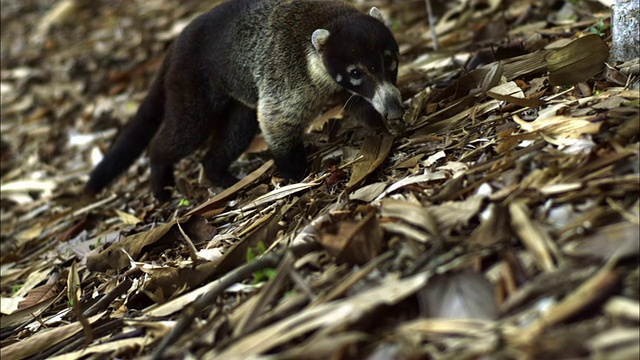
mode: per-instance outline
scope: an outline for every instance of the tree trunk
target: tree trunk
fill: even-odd
[[[638,0],[616,0],[612,10],[612,45],[610,61],[626,61],[640,57],[640,9]]]

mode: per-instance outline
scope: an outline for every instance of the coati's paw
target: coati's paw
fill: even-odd
[[[171,190],[167,188],[162,188],[164,189],[159,189],[153,190],[154,197],[160,202],[163,203],[168,201],[171,200],[172,196],[172,192]]]
[[[175,185],[175,180],[173,174],[173,165],[156,164],[152,160],[151,167],[150,186],[155,198],[161,202],[165,202],[171,199],[172,195],[170,188]]]
[[[280,171],[280,176],[287,180],[292,180],[298,182],[305,178],[307,171],[306,161],[301,164],[295,164],[291,163],[287,164],[277,164],[278,168]]]
[[[301,171],[291,172],[281,171],[281,175],[286,181],[293,182],[299,182],[301,181],[305,178],[306,172],[304,169]]]
[[[280,176],[288,180],[300,181],[304,178],[307,173],[308,168],[306,154],[302,147],[302,150],[291,153],[286,156],[280,157],[275,157],[276,165],[280,173]]]

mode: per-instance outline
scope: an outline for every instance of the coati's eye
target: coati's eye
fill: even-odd
[[[360,69],[355,65],[351,65],[346,68],[346,71],[349,75],[349,81],[350,85],[355,86],[360,86],[364,80],[363,79],[363,75],[364,75]]]

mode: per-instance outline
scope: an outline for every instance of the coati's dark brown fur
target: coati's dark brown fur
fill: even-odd
[[[88,193],[97,193],[126,170],[150,143],[151,187],[156,198],[167,201],[172,193],[166,188],[174,184],[173,165],[209,140],[209,149],[203,160],[206,175],[213,182],[227,187],[237,181],[228,171],[229,166],[247,147],[260,127],[282,176],[298,180],[302,178],[307,168],[307,160],[301,138],[303,131],[329,97],[340,91],[346,91],[365,100],[358,102],[362,112],[380,119],[393,128],[398,126],[403,110],[400,94],[396,86],[399,47],[374,7],[368,16],[340,0],[229,0],[198,17],[186,28],[169,50],[158,75],[132,122],[125,127],[108,153],[92,173],[86,187]]]

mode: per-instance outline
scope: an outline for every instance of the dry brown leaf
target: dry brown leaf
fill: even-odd
[[[142,221],[142,220],[133,215],[116,209],[116,213],[117,213],[119,218],[121,219],[123,223],[130,225],[134,225]]]
[[[347,295],[350,290],[353,291],[353,287],[357,285],[362,280],[371,275],[383,262],[393,257],[393,252],[387,252],[373,259],[356,271],[340,279],[334,287],[329,291],[317,297],[310,303],[309,307],[317,306],[344,296]]]
[[[606,360],[610,359],[623,360],[634,360],[640,358],[640,344],[638,340],[640,337],[640,329],[636,327],[634,328],[615,328],[604,332],[590,339],[587,343],[592,350],[592,359],[597,360]]]
[[[390,198],[386,198],[381,201],[380,211],[382,217],[389,217],[396,218],[405,222],[423,229],[432,235],[439,235],[438,225],[435,220],[427,209],[419,205],[405,201]]]
[[[439,205],[435,205],[428,207],[428,211],[436,220],[442,233],[448,232],[459,227],[466,226],[473,217],[477,215],[480,210],[483,203],[483,198],[479,196],[473,196],[461,201],[447,201]]]
[[[480,85],[479,89],[480,93],[485,94],[491,89],[496,89],[502,81],[504,70],[503,64],[500,62],[495,62],[487,66],[489,70],[486,74]],[[475,96],[475,91],[473,91],[469,94],[474,94]],[[497,90],[498,92],[501,90]]]
[[[481,221],[480,226],[475,229],[472,234],[469,242],[473,244],[476,243],[485,246],[501,243],[508,240],[512,233],[508,218],[507,210],[502,206],[495,204],[491,204],[488,208],[488,212],[483,212],[488,218]]]
[[[294,206],[295,200],[293,202],[275,211],[271,211],[267,213],[263,213],[247,228],[237,234],[240,239],[230,248],[224,254],[215,270],[211,275],[213,277],[222,275],[247,262],[247,253],[250,248],[255,249],[260,242],[268,250],[278,239],[277,234],[281,227],[280,221],[290,206]]]
[[[21,311],[31,307],[34,307],[43,302],[45,302],[49,299],[53,297],[57,297],[60,292],[56,284],[50,283],[45,284],[35,288],[30,291],[25,299],[19,303],[18,311]]]
[[[513,339],[518,346],[526,346],[530,344],[547,328],[563,321],[594,304],[598,301],[607,293],[613,291],[620,281],[619,275],[615,272],[608,268],[604,268],[598,273],[589,279],[573,292],[561,301],[552,306],[530,325],[523,329],[521,333],[517,334]]]
[[[525,97],[521,89],[517,86],[515,82],[512,81],[507,83],[497,86],[491,89],[487,93],[487,95],[495,99],[518,105],[523,107],[536,108],[544,105],[546,103],[538,98],[540,97]]]
[[[9,315],[3,315],[1,318],[1,323],[0,327],[3,329],[16,325],[25,323],[33,321],[34,317],[41,315],[45,311],[53,304],[62,298],[64,291],[59,291],[56,296],[47,298],[47,299],[39,302],[29,307],[16,311]]]
[[[139,349],[149,345],[155,340],[147,335],[142,337],[135,337],[106,342],[101,344],[90,346],[80,350],[49,358],[52,360],[69,360],[84,359],[91,355],[97,357],[101,356],[108,357],[117,357],[122,354],[126,355],[127,354],[134,353]]]
[[[281,355],[283,359],[297,359],[320,360],[340,357],[345,350],[351,345],[369,338],[369,335],[359,332],[342,332],[338,335],[324,334],[312,337],[307,341],[300,345],[282,353]]]
[[[275,189],[266,194],[262,195],[257,198],[250,201],[240,207],[240,211],[246,211],[265,205],[272,203],[276,201],[303,191],[319,186],[322,182],[302,182],[288,185]]]
[[[153,267],[142,266],[141,270],[150,276],[140,290],[145,293],[155,302],[161,304],[174,297],[180,292],[186,290],[191,289],[199,285],[209,278],[219,264],[221,259],[217,259],[203,263],[194,268],[190,267],[175,268],[169,267]]]
[[[395,168],[398,169],[402,169],[411,168],[417,165],[420,161],[424,155],[423,154],[419,154],[411,157],[396,165]]]
[[[547,142],[555,145],[568,146],[576,143],[583,134],[596,134],[600,131],[601,122],[595,122],[593,117],[588,116],[582,117],[555,116],[539,119],[532,122],[525,121],[516,115],[513,118],[515,122],[519,124],[522,129],[528,132],[539,132]]]
[[[352,189],[363,181],[370,174],[378,168],[387,157],[391,149],[393,142],[393,137],[388,134],[380,136],[368,136],[364,139],[358,158],[362,159],[354,164],[352,174],[347,186],[348,189]]]
[[[20,287],[21,288],[12,295],[15,297],[21,297],[25,296],[33,289],[41,283],[49,278],[50,274],[55,269],[50,265],[39,269],[33,269],[29,274],[27,278],[25,283]]]
[[[199,215],[192,215],[181,218],[159,226],[151,230],[132,235],[125,238],[96,255],[92,255],[87,258],[87,268],[93,271],[104,271],[108,269],[114,269],[118,270],[127,267],[130,263],[129,256],[135,260],[139,258],[145,250],[149,250],[151,245],[158,247],[166,247],[179,241],[179,231],[175,226],[178,221],[183,224],[188,232],[191,230],[191,223],[198,222]],[[189,235],[203,235],[197,233]],[[209,234],[204,235],[208,238]],[[199,227],[195,226],[196,230]]]
[[[640,323],[640,301],[620,296],[616,296],[611,298],[604,306],[604,311],[611,317],[626,321],[631,321],[636,323]]]
[[[481,357],[482,354],[491,353],[496,344],[500,341],[496,333],[497,329],[504,334],[510,334],[518,330],[511,326],[499,326],[496,322],[491,320],[471,319],[444,319],[430,318],[406,322],[398,327],[398,335],[407,341],[413,343],[421,343],[428,342],[432,344],[436,344],[444,349],[442,355],[449,354],[456,349],[449,349],[446,345],[451,343],[452,339],[458,346],[463,345],[466,354],[471,354],[475,357]]]
[[[82,325],[84,332],[85,344],[90,344],[94,339],[93,330],[90,323],[84,314],[80,301],[82,295],[82,291],[77,263],[74,261],[70,267],[67,279],[67,298],[78,322]]]
[[[609,97],[604,100],[590,106],[594,109],[603,109],[605,110],[618,108],[622,107],[624,103],[629,102],[622,96],[613,96]]]
[[[383,245],[382,241],[383,233],[382,229],[378,223],[375,212],[370,212],[360,220],[353,220],[345,219],[338,222],[335,233],[330,229],[322,229],[319,242],[340,261],[345,261],[354,264],[364,264],[378,255],[379,255]]]
[[[129,254],[134,260],[141,254],[144,247],[159,242],[171,229],[175,225],[175,221],[159,226],[151,230],[126,237],[120,241],[97,254],[91,255],[87,258],[87,268],[92,271],[105,271],[109,269],[113,269],[120,270],[130,265],[130,261]]]
[[[397,234],[406,237],[406,238],[415,240],[419,242],[425,243],[431,240],[434,237],[427,232],[421,229],[415,227],[409,224],[402,222],[394,222],[385,221],[381,225],[384,230],[389,233],[393,234]]]
[[[405,177],[390,185],[376,198],[373,202],[380,200],[385,197],[389,194],[404,187],[415,184],[432,181],[445,179],[448,177],[444,171],[437,171],[435,172],[427,172],[423,174]]]
[[[636,256],[640,255],[640,245],[638,240],[640,237],[640,230],[638,224],[630,223],[620,223],[602,227],[600,230],[578,241],[567,244],[563,250],[569,255],[576,256],[586,256],[599,258],[606,261],[616,257],[622,258]]]
[[[33,36],[34,41],[42,41],[49,31],[50,28],[56,24],[65,22],[72,21],[74,15],[81,5],[81,0],[65,0],[56,4],[53,8],[49,10],[39,23],[38,27]]]
[[[387,184],[383,182],[379,182],[371,184],[362,187],[354,191],[353,193],[349,194],[349,200],[357,200],[365,202],[370,202],[382,194],[382,193],[387,186]]]
[[[22,359],[39,353],[82,331],[82,326],[78,321],[73,323],[50,329],[45,330],[13,344],[0,348],[0,357],[4,359]],[[90,324],[95,322],[105,314],[99,314],[87,319]]]
[[[548,271],[554,269],[560,260],[558,257],[559,253],[555,247],[555,244],[549,235],[538,222],[531,218],[525,204],[521,202],[514,202],[509,205],[509,212],[511,219],[511,225],[515,233],[531,253],[536,261],[538,266],[541,270]]]
[[[260,177],[274,164],[273,159],[265,163],[260,167],[242,179],[232,186],[226,189],[211,199],[191,210],[186,215],[199,214],[206,218],[208,214],[207,213],[220,206],[221,203],[229,199],[239,191],[253,182]]]
[[[27,267],[20,267],[18,263],[8,263],[4,266],[0,275],[0,281],[6,284],[11,283],[36,270],[44,267],[49,263],[45,260],[41,260],[36,261],[32,261]]]
[[[38,180],[27,179],[23,180],[19,180],[3,183],[0,189],[0,196],[4,199],[10,199],[18,203],[33,202],[33,198],[28,194],[31,192],[41,193],[41,196],[46,197],[51,197],[52,193],[58,186],[56,182],[48,179],[44,180]]]
[[[460,272],[437,275],[431,278],[426,287],[418,292],[418,296],[421,301],[422,311],[425,316],[432,318],[463,319],[476,319],[495,320],[498,316],[498,311],[494,297],[494,287],[484,276],[470,269],[466,269]]]
[[[551,85],[573,85],[586,80],[592,76],[602,71],[605,63],[609,57],[609,48],[597,34],[589,34],[574,41],[560,49],[554,51],[547,56],[546,60],[548,64],[549,73],[549,78]]]
[[[369,315],[372,310],[381,305],[392,305],[414,293],[426,284],[428,277],[424,274],[419,274],[412,277],[398,280],[390,279],[383,284],[346,299],[331,302],[300,311],[293,315],[261,329],[240,339],[222,351],[207,354],[219,358],[244,358],[263,353],[284,343],[299,337],[312,331],[342,328]]]

